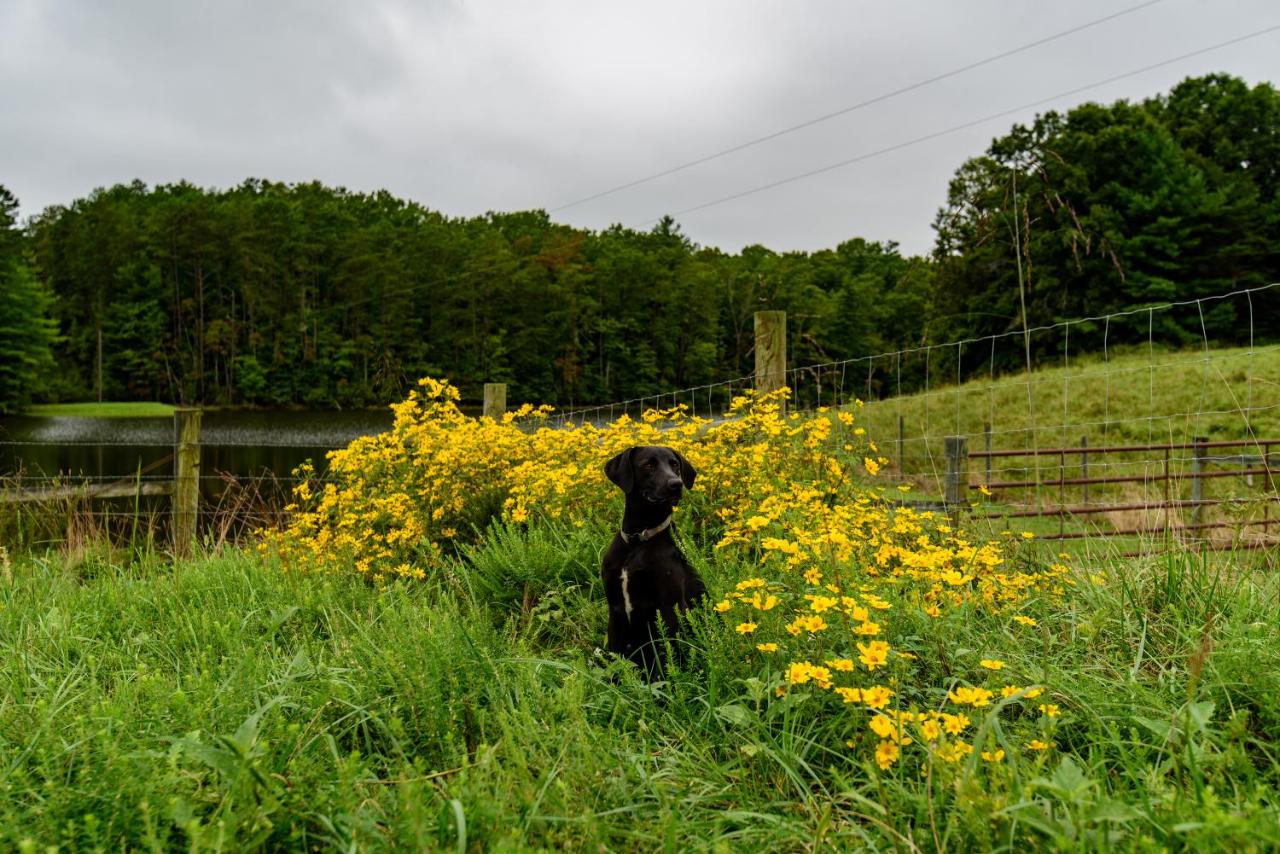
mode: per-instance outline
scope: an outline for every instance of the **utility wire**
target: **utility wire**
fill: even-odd
[[[944,80],[1052,42],[1115,19],[1158,4],[1165,0],[1148,0],[1142,3],[1037,40],[860,102],[770,133],[713,153],[575,200],[551,209],[548,213],[555,213],[662,178],[830,120],[891,99]]]
[[[670,216],[677,216],[698,211],[880,156],[991,121],[1021,112],[1032,107],[1095,88],[1257,37],[1280,29],[1279,24],[1168,59],[1007,110],[861,155],[675,212]],[[412,293],[425,288],[495,272],[507,267],[519,267],[520,259],[513,256],[496,263],[438,277],[367,297],[314,309],[310,316],[324,315]],[[627,227],[638,228],[659,221],[662,217],[655,217]]]
[[[702,210],[871,159],[995,120],[1017,114],[1038,106],[1115,82],[1280,30],[1280,23],[1222,42],[1062,92],[919,137],[840,161],[687,208],[664,214],[676,217]],[[630,225],[629,228],[636,228],[660,221],[661,215]]]

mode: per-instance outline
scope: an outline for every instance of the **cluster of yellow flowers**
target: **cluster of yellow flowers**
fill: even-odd
[[[802,414],[785,412],[786,391],[735,398],[722,421],[691,418],[681,408],[649,412],[640,420],[623,417],[607,425],[547,427],[548,407],[524,407],[499,419],[465,417],[457,408],[458,392],[446,382],[425,378],[407,400],[395,406],[394,428],[330,454],[327,478],[298,486],[289,526],[263,543],[290,567],[308,571],[353,571],[381,582],[394,577],[422,577],[444,561],[443,543],[498,516],[519,524],[553,519],[576,525],[602,512],[614,519],[620,497],[602,476],[603,462],[631,445],[660,444],[679,449],[700,472],[697,487],[682,509],[716,540],[716,555],[754,570],[714,605],[739,635],[743,655],[756,660],[777,698],[806,691],[827,698],[834,714],[849,715],[852,747],[868,746],[879,768],[891,768],[910,745],[947,764],[973,753],[968,710],[985,710],[982,715],[1017,709],[1021,722],[1033,718],[1018,706],[1044,688],[1001,683],[1002,661],[986,657],[965,671],[972,678],[930,686],[907,642],[920,622],[981,610],[1010,617],[1010,631],[1035,627],[1035,619],[1015,611],[1033,595],[1059,596],[1069,582],[1065,565],[1019,559],[1013,533],[982,542],[951,526],[945,516],[898,505],[875,477],[887,461],[856,422],[856,407]],[[1034,751],[1050,747],[1057,706],[1044,706],[1024,747]],[[978,752],[988,762],[1001,762],[1005,752],[993,743]]]

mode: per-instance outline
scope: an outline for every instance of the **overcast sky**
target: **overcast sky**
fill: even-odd
[[[557,209],[566,203],[863,101],[1136,5],[1141,0],[862,2],[567,2],[243,0],[239,2],[0,0],[0,181],[20,197],[24,216],[132,178],[226,188],[250,176],[293,182],[314,179],[360,191],[382,188],[453,216],[533,208]],[[1048,44],[652,182],[552,214],[578,226],[647,225],[652,219],[943,130],[1280,23],[1276,0],[1166,0]],[[1186,76],[1222,70],[1254,82],[1280,82],[1280,31],[754,195],[676,216],[693,240],[733,251],[755,242],[779,249],[816,249],[856,236],[897,241],[909,252],[929,251],[933,220],[953,170],[1013,124],[1048,108],[1161,93]]]

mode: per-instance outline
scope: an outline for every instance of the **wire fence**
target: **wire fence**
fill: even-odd
[[[1044,521],[1049,499],[1089,512],[1057,513],[1035,533],[1062,539],[1125,536],[1137,540],[1158,531],[1163,542],[1172,531],[1178,540],[1254,548],[1274,542],[1277,525],[1269,510],[1276,497],[1276,460],[1269,437],[1280,436],[1280,343],[1259,340],[1259,322],[1280,313],[1280,282],[1212,296],[1075,319],[1043,326],[790,368],[785,374],[794,409],[846,408],[864,403],[858,417],[890,462],[882,476],[910,487],[922,503],[945,502],[947,437],[961,437],[971,450],[973,488],[982,499],[979,517]],[[622,416],[640,417],[645,410],[681,408],[685,414],[714,421],[722,418],[731,398],[753,387],[754,377],[741,378],[561,413],[553,418],[557,425],[611,422]],[[1198,440],[1228,441],[1251,450],[1256,463],[1196,473]],[[1064,477],[1067,464],[1052,457],[1085,459],[1089,474]],[[1169,511],[1194,508],[1186,520]],[[1231,536],[1190,536],[1225,531]]]
[[[1047,521],[1038,533],[1065,538],[1077,529],[1092,536],[1177,528],[1183,538],[1198,525],[1231,527],[1237,544],[1269,543],[1280,528],[1269,515],[1276,491],[1273,437],[1280,436],[1280,343],[1258,340],[1259,321],[1280,312],[1280,282],[1213,296],[1064,321],[1049,325],[785,369],[794,410],[859,407],[859,419],[891,463],[882,470],[885,479],[909,486],[920,502],[945,500],[948,436],[965,440],[971,466],[964,479],[981,498],[978,516]],[[539,423],[555,428],[642,418],[646,412],[670,410],[713,422],[724,418],[732,399],[756,387],[755,376],[742,377],[556,413]],[[211,507],[248,483],[260,492],[284,495],[301,480],[277,462],[274,469],[232,473],[226,469],[199,476],[203,500]],[[151,462],[174,443],[153,438],[118,441],[60,441],[0,437],[0,456],[21,459],[32,448],[126,449]],[[160,470],[139,474],[94,472],[47,482],[50,487],[78,483],[87,490],[128,479],[139,485],[163,484],[170,476]],[[1204,442],[1236,442],[1256,463],[1202,471]],[[324,446],[270,441],[218,441],[205,448],[275,450],[298,457],[322,457]],[[45,484],[45,472],[24,471],[19,464],[4,477],[12,492]],[[1248,503],[1266,522],[1240,524],[1240,508]],[[1171,511],[1196,509],[1195,518],[1175,520]],[[324,482],[323,471],[306,479]]]

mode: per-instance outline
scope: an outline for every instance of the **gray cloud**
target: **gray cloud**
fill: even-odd
[[[85,194],[94,187],[132,180],[227,186],[251,176],[290,181],[317,179],[359,190],[386,189],[452,215],[556,206],[1131,6],[1134,0],[1048,4],[994,0],[882,3],[858,2],[554,3],[440,2],[123,2],[11,0],[0,8],[0,180],[21,197],[25,215]],[[1169,0],[1040,48],[664,179],[563,211],[556,218],[582,226],[629,225],[923,135],[1280,22],[1280,12],[1270,0]],[[782,249],[828,247],[851,236],[897,240],[910,252],[928,251],[931,221],[955,168],[1009,127],[1011,117],[680,218],[691,238],[732,251],[754,242]],[[1153,95],[1190,74],[1224,70],[1253,82],[1280,78],[1280,33],[1135,77],[1050,106]]]

